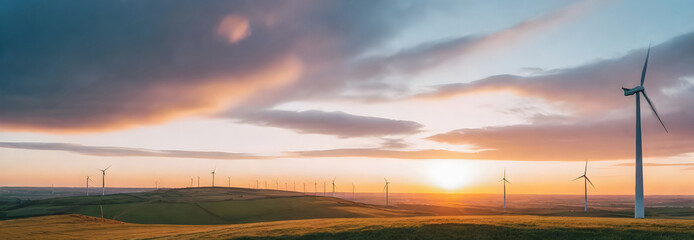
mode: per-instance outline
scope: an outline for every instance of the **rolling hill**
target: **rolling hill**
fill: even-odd
[[[238,188],[192,188],[174,189],[137,193],[117,194],[102,196],[62,197],[13,203],[0,206],[0,219],[12,219],[61,214],[78,214],[100,218],[102,209],[104,218],[131,223],[150,224],[178,224],[199,225],[245,223],[302,219],[329,218],[386,217],[414,216],[416,212],[358,203],[330,197],[310,196],[295,192]]]

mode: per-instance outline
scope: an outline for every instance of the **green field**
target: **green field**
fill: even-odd
[[[132,223],[151,224],[179,224],[200,225],[242,223],[302,219],[325,218],[380,217],[414,216],[410,211],[385,208],[366,204],[356,203],[336,198],[308,196],[295,192],[234,188],[221,188],[194,188],[163,190],[148,192],[100,196],[66,197],[11,203],[0,206],[0,219],[11,219],[62,214],[79,214],[89,216],[100,217],[102,208],[104,218]]]

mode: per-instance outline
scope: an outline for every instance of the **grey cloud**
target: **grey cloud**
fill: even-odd
[[[207,159],[232,160],[255,159],[266,159],[266,157],[243,153],[216,152],[212,151],[193,151],[171,150],[157,150],[138,148],[112,147],[90,146],[76,144],[62,143],[23,142],[0,142],[0,148],[24,149],[31,150],[40,150],[63,151],[92,156],[109,157],[155,157],[178,158]]]
[[[374,136],[392,135],[413,134],[418,132],[422,125],[415,122],[365,116],[354,115],[342,112],[327,112],[314,110],[302,111],[264,110],[235,116],[241,123],[290,129],[302,133],[324,134],[337,136],[342,138]]]

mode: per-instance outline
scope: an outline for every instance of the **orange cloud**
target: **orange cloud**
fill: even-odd
[[[303,62],[292,56],[285,56],[277,59],[263,67],[245,74],[235,75],[226,75],[197,79],[178,79],[174,81],[160,82],[142,86],[141,90],[132,94],[131,98],[124,100],[127,104],[120,105],[108,112],[85,115],[79,118],[74,118],[70,121],[56,121],[46,118],[27,115],[20,121],[16,120],[0,123],[0,129],[15,131],[35,131],[55,133],[75,133],[118,130],[137,126],[163,123],[175,118],[198,114],[214,114],[235,106],[257,94],[294,82],[303,71]]]
[[[217,34],[228,39],[229,43],[236,43],[248,37],[251,33],[248,19],[240,16],[231,14],[226,16],[220,23],[217,29]]]

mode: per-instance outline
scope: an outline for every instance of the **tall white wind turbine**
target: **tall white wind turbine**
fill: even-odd
[[[385,191],[385,195],[386,193],[385,198],[386,196],[385,201],[387,207],[389,204],[389,186],[390,182],[385,178],[384,177],[385,183],[384,189]]]
[[[648,97],[643,86],[645,78],[650,52],[650,46],[649,46],[646,59],[643,68],[639,86],[629,89],[622,87],[625,96],[636,95],[636,144],[635,165],[636,169],[635,174],[635,218],[644,218],[644,199],[643,182],[642,145],[641,122],[640,103],[642,94],[648,103],[651,109],[667,133],[668,131],[658,114],[655,107],[652,102]]]
[[[197,176],[197,186],[199,189],[200,185],[200,176]]]
[[[503,178],[499,181],[503,182],[503,208],[505,211],[506,207],[506,183],[512,184],[506,179],[506,171],[504,167],[504,173]]]
[[[587,183],[590,183],[593,188],[595,188],[593,184],[589,179],[587,176],[587,159],[586,161],[584,170],[584,174],[572,180],[577,180],[581,178],[584,178],[584,211],[587,212]]]
[[[102,172],[102,196],[106,195],[105,194],[105,174],[106,170],[110,168],[112,166],[110,166],[104,169],[96,169]]]

